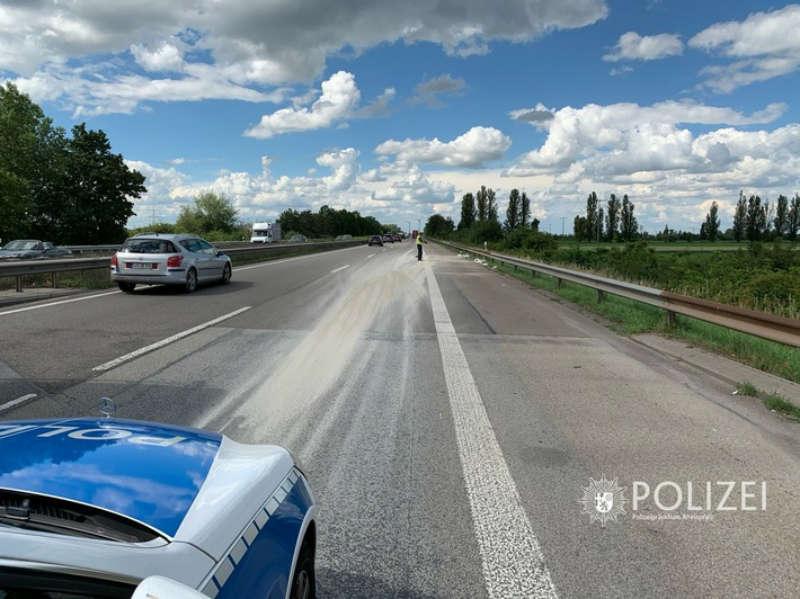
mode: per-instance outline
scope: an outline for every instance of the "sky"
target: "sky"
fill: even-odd
[[[147,194],[136,201],[130,227],[175,220],[181,207],[206,190],[224,194],[234,202],[242,221],[273,220],[286,208],[317,210],[322,205],[353,210],[405,228],[416,228],[436,211],[458,221],[461,195],[485,185],[496,190],[502,214],[511,188],[526,192],[544,230],[570,232],[574,216],[584,211],[588,193],[629,195],[643,229],[677,228],[697,231],[712,201],[719,202],[723,228],[729,226],[739,189],[771,199],[800,191],[800,4],[732,0],[723,3],[676,0],[405,0],[227,0],[0,0],[0,81],[13,81],[65,129],[82,122],[109,135],[113,151],[146,176]]]

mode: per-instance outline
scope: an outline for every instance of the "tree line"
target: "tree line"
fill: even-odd
[[[284,236],[291,232],[298,233],[310,238],[332,237],[347,234],[355,236],[363,236],[383,233],[384,228],[378,220],[371,216],[361,216],[358,211],[339,210],[324,205],[315,213],[307,209],[301,212],[291,209],[286,209],[280,214],[278,221]]]
[[[599,201],[595,192],[591,192],[587,199],[586,216],[576,215],[574,221],[574,234],[576,239],[590,241],[631,241],[637,238],[639,234],[638,222],[634,214],[635,206],[625,193],[621,201],[612,193],[609,198],[605,209],[599,205]]]
[[[109,140],[102,130],[90,130],[83,124],[75,125],[69,134],[61,127],[56,127],[43,111],[14,85],[9,82],[0,87],[0,204],[0,236],[3,240],[30,237],[61,243],[99,244],[121,242],[125,237],[127,220],[134,214],[132,201],[146,192],[144,175],[126,165],[121,155],[112,153]]]
[[[641,238],[668,241],[683,241],[728,239],[737,241],[772,241],[780,239],[796,241],[800,227],[800,194],[791,199],[781,194],[774,204],[763,200],[757,195],[746,196],[741,191],[733,216],[733,226],[722,232],[718,204],[715,200],[711,205],[701,226],[699,234],[688,231],[673,230],[668,226],[654,235],[640,230],[634,212],[634,203],[625,194],[621,202],[612,192],[605,207],[601,206],[596,193],[591,191],[587,199],[585,215],[576,215],[573,224],[574,239],[588,241],[631,241]]]

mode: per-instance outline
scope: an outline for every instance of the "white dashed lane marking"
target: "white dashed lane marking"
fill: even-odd
[[[339,272],[348,268],[349,268],[350,265],[348,264],[337,268],[330,271],[332,275],[333,274]]]
[[[121,364],[163,347],[205,329],[231,318],[250,309],[250,305],[239,309],[204,323],[183,331],[154,343],[136,350],[93,368],[92,371],[97,372],[103,372],[112,369]]]
[[[522,504],[520,497],[489,420],[480,394],[457,336],[430,264],[424,264],[437,336],[454,421],[457,443],[476,536],[481,556],[487,593],[491,599],[530,598],[553,599],[557,597],[544,557]]]
[[[16,399],[7,402],[0,405],[0,412],[2,412],[10,409],[26,402],[38,396],[36,395],[38,394],[33,393],[27,394]]]

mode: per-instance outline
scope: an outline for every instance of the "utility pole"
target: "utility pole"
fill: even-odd
[[[562,229],[561,236],[563,237],[565,234],[565,216],[562,216],[561,219]]]

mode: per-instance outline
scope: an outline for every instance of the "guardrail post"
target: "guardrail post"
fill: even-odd
[[[22,277],[23,276],[19,275],[16,278],[16,292],[22,293],[23,289],[22,281]]]
[[[605,292],[599,289],[597,291],[597,302],[598,304],[603,303],[603,302],[605,298]]]
[[[672,311],[668,310],[665,312],[666,322],[666,326],[669,328],[674,328],[676,325],[676,314]]]
[[[56,273],[57,272],[53,271],[50,273],[51,277],[51,286],[54,290],[56,287]]]
[[[562,287],[563,281],[561,278],[557,278],[557,288],[561,288]]]

